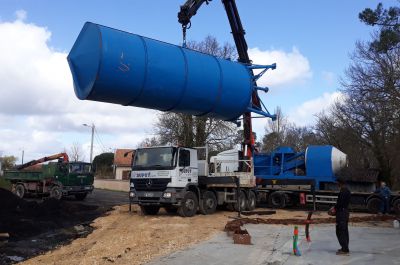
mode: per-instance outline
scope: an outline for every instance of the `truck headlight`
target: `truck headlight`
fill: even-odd
[[[132,188],[134,187],[134,183],[132,181],[130,184],[131,189]]]
[[[163,195],[164,198],[171,198],[172,197],[172,193],[170,192],[165,192]]]
[[[129,194],[130,197],[132,198],[136,196],[135,192],[131,191]]]

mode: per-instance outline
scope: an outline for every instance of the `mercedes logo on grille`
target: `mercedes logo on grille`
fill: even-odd
[[[146,182],[146,187],[148,187],[148,188],[152,186],[153,182],[152,179],[148,179]]]

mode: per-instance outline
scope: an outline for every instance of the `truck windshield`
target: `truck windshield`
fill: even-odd
[[[161,168],[165,169],[174,167],[174,156],[177,148],[171,147],[159,147],[157,148],[150,148],[138,149],[135,154],[133,165],[133,169],[139,170],[142,169],[148,169],[153,168],[157,169]]]
[[[69,172],[72,173],[90,173],[91,171],[91,165],[89,164],[78,163],[74,163],[69,165]]]

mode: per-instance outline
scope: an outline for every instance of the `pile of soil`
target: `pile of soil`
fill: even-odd
[[[72,204],[65,201],[49,198],[42,201],[29,201],[21,199],[11,192],[0,188],[0,200],[1,204],[0,211],[0,233],[8,233],[11,240],[16,240],[43,233],[49,230],[66,227],[67,226],[72,226],[77,223],[93,220],[90,217],[83,213],[91,212],[99,207],[94,206],[79,204]]]
[[[50,198],[42,200],[25,200],[18,197],[10,191],[0,188],[0,264],[12,264],[47,251],[57,246],[65,244],[76,238],[85,237],[94,230],[91,226],[91,222],[98,217],[104,214],[104,209],[98,210],[99,206],[81,204],[73,201],[58,200]]]
[[[225,231],[235,231],[240,230],[240,227],[246,224],[269,224],[292,225],[304,225],[308,222],[304,219],[293,218],[277,219],[253,218],[240,218],[242,219],[237,219],[229,221],[225,226]],[[385,216],[373,215],[367,216],[360,216],[350,217],[349,220],[350,223],[358,223],[375,221],[380,222],[397,219],[395,216],[391,216],[383,215]],[[314,224],[323,224],[334,223],[337,221],[333,216],[328,218],[314,218],[309,221],[309,223]]]

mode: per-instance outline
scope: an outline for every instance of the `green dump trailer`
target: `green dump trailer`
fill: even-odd
[[[93,191],[94,176],[91,167],[91,163],[79,162],[57,162],[50,162],[41,166],[38,170],[23,169],[9,170],[4,171],[4,178],[12,183],[12,191],[21,198],[27,195],[32,195],[49,196],[57,199],[61,199],[64,196],[74,195],[78,200],[82,200],[86,198],[87,194]]]

